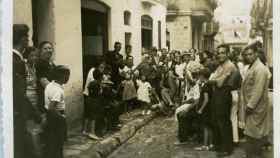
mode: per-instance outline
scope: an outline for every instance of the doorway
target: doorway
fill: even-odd
[[[153,20],[150,16],[146,15],[143,15],[141,18],[141,28],[142,44],[142,48],[144,48],[146,50],[152,48],[153,38]]]
[[[89,71],[92,67],[96,67],[98,63],[97,62],[103,59],[104,54],[107,52],[108,48],[108,7],[103,4],[93,1],[90,2],[98,3],[98,7],[97,9],[91,8],[86,8],[82,7],[81,10],[82,38],[83,60],[83,82],[85,85],[86,78]]]

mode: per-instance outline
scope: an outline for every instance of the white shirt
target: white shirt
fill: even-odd
[[[89,86],[90,82],[91,82],[95,79],[93,77],[93,73],[95,69],[96,68],[91,68],[87,76],[85,87],[83,93],[83,94],[87,96],[89,95],[88,88],[87,87]]]
[[[149,94],[149,89],[151,89],[152,88],[149,82],[145,81],[147,82],[143,82],[140,80],[138,80],[136,81],[139,88],[137,90],[137,96],[138,100],[148,103],[150,103],[151,102]]]
[[[186,67],[186,63],[182,63],[178,65],[175,65],[175,70],[176,74],[180,77],[178,78],[184,78],[184,71]]]
[[[249,67],[249,65],[244,65],[243,63],[239,62],[238,61],[237,65],[241,75],[242,79],[244,79],[246,75],[247,71]]]
[[[123,69],[119,69],[120,74],[132,72],[136,67],[137,66],[132,66],[132,68],[130,68],[127,66],[126,65]]]
[[[65,99],[63,86],[59,84],[54,81],[53,81],[47,85],[45,89],[45,108],[48,109],[49,109],[49,104],[53,101],[58,102],[56,109],[57,110],[65,110],[65,102],[64,98]]]
[[[192,98],[195,100],[200,98],[200,88],[198,82],[197,80],[197,82],[194,86],[190,87],[189,91],[186,86],[185,93],[186,100],[188,100]]]

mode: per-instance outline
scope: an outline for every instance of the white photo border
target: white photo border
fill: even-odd
[[[12,52],[12,30],[13,4],[13,0],[0,0],[1,8],[1,18],[0,25],[1,23],[0,37],[0,41],[1,45],[0,54],[1,55],[0,60],[0,75],[1,81],[0,85],[1,89],[0,94],[1,92],[0,112],[1,110],[0,117],[1,121],[0,126],[0,157],[9,158],[13,158],[13,106],[12,93]]]
[[[12,86],[12,35],[13,13],[13,0],[0,0],[0,23],[1,27],[0,34],[0,91],[0,157],[9,158],[13,158],[13,113]],[[273,0],[273,64],[274,87],[273,96],[273,102],[274,120],[273,124],[274,136],[274,158],[280,158],[280,106],[277,104],[280,104],[280,40],[280,0]]]

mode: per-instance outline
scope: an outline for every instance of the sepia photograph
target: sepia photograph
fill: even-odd
[[[13,0],[12,7],[11,51],[4,52],[11,54],[11,62],[12,103],[11,118],[13,125],[10,135],[12,135],[12,151],[11,158],[270,158],[274,158],[273,97],[273,0]]]

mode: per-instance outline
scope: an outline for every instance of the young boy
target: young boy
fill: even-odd
[[[60,65],[54,68],[53,73],[53,81],[46,86],[45,93],[45,107],[47,110],[47,116],[46,135],[47,139],[46,140],[46,158],[63,158],[63,144],[67,137],[67,126],[65,117],[65,100],[63,85],[67,83],[69,79],[70,75],[70,70],[64,66]]]
[[[178,136],[179,142],[176,142],[177,145],[184,143],[188,140],[193,139],[196,133],[196,131],[194,127],[193,129],[194,121],[195,119],[197,114],[194,107],[198,104],[200,96],[200,91],[198,78],[199,70],[199,66],[201,65],[197,65],[189,68],[190,71],[193,77],[194,81],[195,82],[190,83],[190,86],[186,88],[184,99],[182,105],[176,109],[175,116],[178,121]]]
[[[196,147],[195,150],[209,150],[213,149],[212,131],[211,120],[210,102],[212,91],[211,93],[212,88],[207,82],[210,75],[210,70],[207,68],[205,68],[201,70],[199,75],[200,85],[200,96],[198,105],[196,108],[196,110],[199,115],[200,121],[199,121],[201,126],[203,130],[203,145],[199,147]]]

